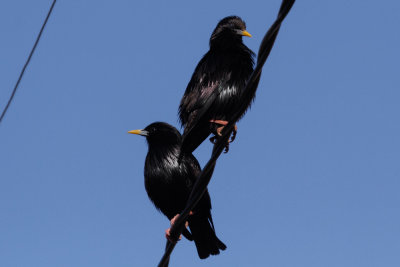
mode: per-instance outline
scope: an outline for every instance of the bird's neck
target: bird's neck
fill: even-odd
[[[240,41],[241,42],[231,43],[219,43],[215,45],[210,46],[210,53],[211,53],[217,56],[225,58],[228,57],[228,58],[232,58],[232,54],[233,54],[237,57],[239,57],[252,58],[254,54],[251,50]]]
[[[177,159],[180,153],[179,144],[149,144],[149,148],[148,155],[155,160],[160,161],[166,160],[166,159],[170,160]]]
[[[215,37],[210,40],[210,49],[222,49],[227,50],[225,49],[232,50],[241,49],[242,46],[244,46],[241,37],[235,36],[220,35]]]

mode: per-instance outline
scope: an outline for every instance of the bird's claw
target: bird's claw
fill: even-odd
[[[231,135],[230,140],[228,142],[230,143],[234,141],[236,137],[237,133],[237,125],[235,124],[234,128]]]
[[[221,121],[225,123],[222,123],[219,121],[213,120],[212,122],[220,124],[223,124],[223,126],[217,128],[216,135],[215,135],[209,139],[212,144],[213,142],[214,146],[217,142],[218,138],[222,136],[222,133],[221,133],[223,129],[227,124],[229,122],[223,121]],[[230,137],[225,146],[224,153],[227,153],[229,150],[229,144],[233,142],[235,140],[237,133],[237,126],[235,123],[234,129],[233,129]]]
[[[217,142],[219,137],[215,136],[214,136],[209,139],[212,144],[213,142],[214,146]],[[224,151],[224,153],[227,153],[229,150],[229,143],[231,142],[229,139],[225,146]]]
[[[175,222],[178,218],[180,214],[176,214],[170,221],[170,223],[171,227],[165,230],[165,235],[166,237],[170,242],[175,244],[176,243],[180,240],[182,239],[182,235],[179,236],[178,240],[176,240],[171,237],[171,232],[170,234],[171,228]],[[186,229],[188,227],[188,223],[186,220],[185,225]],[[190,210],[189,215],[193,215],[194,214],[192,210],[191,212]]]
[[[215,136],[214,136],[210,138],[209,139],[211,143],[216,144],[217,143],[217,139],[219,139]]]
[[[165,230],[165,235],[167,239],[168,240],[172,243],[174,244],[178,242],[180,239],[181,241],[182,235],[180,235],[178,239],[178,240],[173,239],[171,236],[170,232],[170,228],[169,228]]]

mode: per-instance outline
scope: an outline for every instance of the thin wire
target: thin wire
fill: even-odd
[[[15,95],[21,80],[27,67],[36,48],[40,39],[44,29],[51,14],[53,9],[56,2],[56,0],[53,0],[53,2],[50,8],[43,24],[37,37],[33,47],[30,53],[22,70],[20,74],[16,84],[9,99],[7,104],[4,109],[0,117],[0,124],[4,117]]]
[[[255,69],[246,85],[240,107],[234,115],[233,118],[223,130],[222,135],[214,146],[211,157],[203,169],[193,188],[188,200],[185,208],[170,229],[170,236],[172,240],[177,240],[184,228],[185,223],[188,217],[190,212],[201,198],[205,192],[210,181],[218,158],[221,154],[225,147],[225,145],[229,138],[236,122],[246,111],[249,104],[250,104],[257,89],[261,74],[262,68],[270,53],[280,28],[282,22],[289,12],[295,1],[296,0],[283,0],[277,18],[264,37],[259,49],[257,64]],[[165,252],[158,265],[158,267],[168,267],[170,255],[171,254],[176,244],[176,242],[167,241]]]

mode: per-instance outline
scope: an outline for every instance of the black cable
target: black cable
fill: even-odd
[[[0,124],[4,117],[13,99],[18,88],[20,82],[28,65],[40,39],[44,29],[51,14],[53,9],[56,2],[56,0],[53,0],[53,2],[50,8],[43,24],[37,37],[33,47],[30,53],[22,70],[20,74],[16,84],[8,101],[6,106],[3,111],[0,117]]]
[[[204,193],[207,189],[208,184],[211,179],[218,157],[221,155],[230,136],[236,121],[242,117],[253,98],[259,82],[262,68],[270,53],[280,28],[282,22],[289,12],[295,1],[296,0],[283,0],[277,18],[264,37],[259,49],[256,67],[246,85],[240,106],[234,115],[233,118],[223,130],[222,135],[214,146],[211,157],[203,169],[194,186],[185,208],[170,229],[170,236],[172,240],[178,240],[178,238],[182,232],[190,212],[201,198]],[[176,244],[170,241],[167,241],[165,252],[158,265],[158,267],[168,267],[170,255],[171,254]]]

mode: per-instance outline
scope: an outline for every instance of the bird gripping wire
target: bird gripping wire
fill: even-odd
[[[188,200],[185,208],[170,229],[170,235],[172,240],[177,240],[184,228],[190,212],[195,206],[207,189],[207,186],[210,180],[218,158],[221,154],[225,147],[225,145],[228,141],[235,124],[238,119],[245,113],[246,109],[252,100],[257,88],[260,79],[262,68],[270,53],[280,28],[281,24],[294,4],[295,0],[283,0],[276,20],[269,29],[264,37],[259,49],[258,54],[257,63],[255,68],[246,85],[240,106],[234,115],[233,118],[223,130],[222,135],[214,146],[211,157],[203,169],[194,186]],[[165,252],[158,265],[158,267],[166,267],[169,263],[169,258],[176,244],[176,242],[167,241]]]

